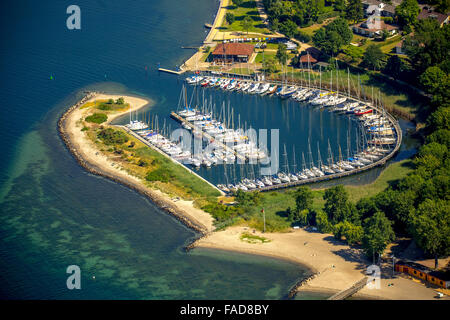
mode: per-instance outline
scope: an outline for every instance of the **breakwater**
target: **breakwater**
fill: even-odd
[[[141,186],[114,175],[108,173],[97,166],[89,162],[84,159],[75,145],[71,141],[69,132],[67,130],[66,121],[70,114],[85,103],[87,101],[95,97],[100,92],[86,92],[85,96],[75,104],[68,109],[59,119],[57,124],[57,128],[59,135],[65,146],[75,159],[80,166],[90,173],[99,176],[106,178],[125,186],[135,191],[149,199],[162,210],[174,217],[179,221],[189,228],[204,235],[208,234],[208,230],[202,225],[188,218],[185,212],[161,197],[154,192],[147,190]]]

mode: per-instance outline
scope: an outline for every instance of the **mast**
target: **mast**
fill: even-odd
[[[293,172],[296,173],[296,160],[295,149],[295,145],[293,145]]]
[[[289,174],[289,170],[288,161],[286,149],[286,144],[284,144],[284,153],[283,155],[285,159],[285,170],[286,174]]]
[[[333,163],[333,157],[331,148],[330,143],[328,138],[328,164],[330,167]]]
[[[310,163],[309,169],[311,169],[314,165],[312,155],[310,141],[310,139],[308,139],[308,151],[309,165]]]
[[[305,160],[304,152],[302,152],[302,170],[305,170],[306,169],[306,165]]]
[[[318,167],[321,171],[322,167],[322,163],[321,156],[320,152],[319,141],[317,142],[318,154]]]

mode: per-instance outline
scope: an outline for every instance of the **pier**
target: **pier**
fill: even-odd
[[[327,300],[343,300],[353,295],[359,291],[366,286],[367,282],[367,277],[364,277],[364,278],[360,280],[354,284],[349,288],[341,291],[328,298]]]
[[[262,187],[257,189],[263,192],[266,191],[270,191],[298,186],[306,184],[320,182],[344,177],[363,172],[379,166],[382,166],[396,154],[400,148],[402,139],[402,132],[397,120],[388,113],[386,111],[385,115],[391,125],[395,128],[396,136],[396,143],[394,149],[389,153],[380,159],[370,164],[366,165],[362,167],[340,173],[338,173],[312,178],[301,180],[269,186]],[[372,106],[370,107],[380,112],[380,111],[377,107]],[[354,98],[352,98],[362,103],[364,102]]]
[[[209,184],[209,185],[215,189],[220,192],[221,196],[226,194],[216,186],[185,166],[184,166],[177,161],[154,146],[148,141],[146,140],[135,132],[124,126],[117,125],[121,128],[143,143],[147,146],[158,152],[163,155],[167,158],[183,167],[183,168],[187,170],[198,178],[204,181]]]
[[[162,68],[158,68],[158,71],[163,72],[174,74],[180,75],[181,74],[185,72],[186,71],[180,70],[182,71],[178,71]]]
[[[207,133],[202,130],[202,135],[211,141],[215,141],[216,143],[220,144],[223,149],[229,152],[234,154],[236,157],[245,162],[247,158],[241,154],[237,152],[228,146],[224,143],[217,140],[213,137]],[[171,117],[183,124],[192,128],[192,129],[196,128],[193,124],[188,121],[174,112],[171,112]]]
[[[242,191],[253,191],[258,190],[263,192],[299,186],[307,184],[320,182],[344,177],[360,173],[379,166],[385,165],[387,161],[393,158],[400,148],[402,139],[402,132],[397,120],[390,114],[378,106],[374,106],[367,101],[362,100],[358,97],[348,94],[337,93],[337,98],[344,97],[350,99],[372,109],[378,113],[383,114],[388,123],[392,127],[391,136],[395,138],[395,142],[389,143],[389,151],[379,159],[371,163],[346,171],[305,179],[300,179],[296,181],[286,182],[270,185],[261,186]],[[330,91],[325,89],[314,86],[306,86],[295,84],[298,89],[320,89],[324,91]],[[238,77],[249,83],[261,83],[261,81],[257,81],[243,77]],[[282,82],[276,81],[267,81],[267,83],[286,86]],[[382,143],[378,144],[375,140],[375,147],[387,143]]]

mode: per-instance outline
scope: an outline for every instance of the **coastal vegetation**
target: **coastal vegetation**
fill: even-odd
[[[241,240],[246,242],[255,244],[258,243],[266,243],[270,242],[270,240],[264,237],[259,236],[251,234],[247,232],[245,232],[241,234],[240,238]]]
[[[104,123],[100,125],[95,122],[90,122],[86,119],[91,117],[102,103],[108,103],[95,101],[94,103],[88,103],[88,106],[85,105],[81,108],[89,108],[88,115],[82,123],[83,127],[89,129],[84,132],[90,140],[94,142],[101,151],[130,174],[141,179],[144,184],[152,188],[160,190],[170,195],[181,197],[188,200],[200,201],[207,199],[212,202],[221,194],[206,182],[191,173],[179,164],[172,161],[160,153],[150,148],[134,137],[129,134],[121,128],[117,128]],[[117,101],[109,104],[111,104],[128,105],[123,101]]]
[[[103,111],[123,111],[129,108],[129,104],[125,102],[123,97],[121,97],[115,100],[111,99],[107,99],[107,100],[103,99],[90,102],[87,103],[82,106],[82,108],[94,108]]]
[[[95,123],[99,124],[107,121],[107,115],[103,113],[95,113],[85,118],[85,121],[93,123]]]
[[[449,145],[450,141],[449,70],[449,46],[448,42],[450,29],[448,25],[441,27],[432,19],[412,23],[415,33],[406,37],[404,45],[407,56],[406,62],[397,56],[387,57],[380,46],[372,44],[357,53],[363,67],[372,69],[372,72],[357,69],[359,81],[366,79],[377,79],[380,88],[391,87],[391,90],[396,91],[395,81],[389,81],[378,72],[382,71],[388,74],[409,77],[406,81],[422,89],[429,100],[424,99],[419,112],[415,112],[416,121],[420,121],[425,124],[419,132],[424,143],[413,160],[404,160],[387,169],[376,182],[364,188],[338,185],[324,190],[310,190],[306,187],[290,190],[260,194],[256,192],[243,194],[238,191],[235,196],[236,206],[243,211],[239,217],[233,216],[233,223],[241,221],[254,228],[264,230],[263,216],[267,231],[283,231],[294,225],[312,226],[325,233],[333,233],[336,238],[345,241],[350,245],[361,246],[367,254],[375,260],[396,237],[411,237],[426,254],[435,258],[435,267],[438,268],[438,258],[450,255],[450,199],[449,195],[450,175]],[[350,36],[341,36],[337,30],[345,30],[346,22],[341,19],[336,19],[332,27],[321,27],[314,36],[319,47],[330,54],[338,54],[342,45],[349,42]],[[282,48],[277,51],[275,58],[281,65],[286,63],[286,57]],[[333,76],[322,73],[322,81]],[[334,76],[345,77],[345,71],[341,76],[334,68]],[[300,75],[292,70],[291,77]],[[266,69],[272,68],[271,64],[266,63]],[[349,76],[351,81],[356,80],[353,75]],[[303,75],[302,81],[307,81]]]

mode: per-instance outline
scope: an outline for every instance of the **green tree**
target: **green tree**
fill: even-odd
[[[362,240],[364,232],[362,227],[360,226],[355,225],[347,221],[342,221],[344,222],[340,222],[333,227],[333,233],[336,239],[341,240],[343,236],[344,237],[349,245],[357,244],[358,243]]]
[[[264,60],[263,63],[263,68],[266,73],[270,75],[271,74],[275,73],[277,70],[277,65],[274,57],[270,57],[270,58]]]
[[[366,67],[370,69],[376,70],[380,70],[383,67],[385,55],[377,45],[372,44],[367,47],[367,48],[363,58],[362,64]]]
[[[317,212],[315,216],[315,222],[317,227],[321,232],[325,233],[329,233],[333,231],[333,227],[329,221],[325,212],[320,210],[320,211]]]
[[[295,197],[296,203],[296,207],[297,211],[302,211],[304,210],[311,211],[312,206],[314,197],[310,188],[305,186],[301,186],[296,190],[294,195]]]
[[[123,105],[124,103],[124,99],[125,98],[121,97],[116,100],[116,104]]]
[[[253,24],[252,23],[252,19],[248,16],[246,16],[241,22],[240,24],[241,26],[247,33],[247,35],[250,28],[251,28]]]
[[[421,19],[416,25],[414,35],[406,38],[403,45],[406,53],[409,57],[412,65],[416,74],[422,74],[429,66],[449,65],[449,57],[448,53],[450,50],[450,41],[447,40],[450,38],[450,25],[444,25],[441,29],[436,19]]]
[[[297,34],[297,24],[291,20],[290,21],[289,19],[282,23],[281,23],[279,28],[280,32],[287,36],[287,37],[292,38]]]
[[[441,107],[431,114],[429,118],[427,119],[430,129],[433,130],[445,129],[450,130],[450,107]]]
[[[352,32],[349,28],[346,19],[339,18],[334,20],[329,24],[317,30],[313,37],[313,41],[316,47],[317,47],[323,52],[328,55],[336,55],[340,50],[343,46],[349,44],[353,36]]]
[[[346,11],[346,1],[344,0],[335,0],[333,4],[333,6],[334,10],[340,13],[342,13]]]
[[[420,82],[427,92],[433,95],[432,101],[434,106],[439,106],[445,103],[448,103],[450,96],[450,79],[447,73],[446,73],[436,66],[432,66],[427,68],[423,74],[419,78]]]
[[[417,0],[403,0],[400,5],[398,5],[395,9],[395,13],[398,23],[403,26],[410,26],[414,25],[417,21],[417,17],[420,12],[420,8],[418,4]]]
[[[233,4],[238,7],[242,5],[243,4],[243,0],[232,0]]]
[[[225,16],[226,22],[230,25],[235,21],[235,17],[233,13],[227,12]]]
[[[382,212],[377,212],[371,217],[365,220],[364,227],[364,235],[362,240],[364,249],[367,255],[372,255],[375,263],[375,255],[382,254],[386,247],[390,243],[395,239],[395,235],[391,227],[392,223]]]
[[[344,221],[356,222],[357,223],[359,219],[357,213],[355,206],[348,200],[348,193],[346,189],[341,185],[337,185],[337,186],[329,188],[325,191],[323,198],[325,200],[324,209],[328,217],[328,220],[333,224],[335,224]]]
[[[450,205],[449,201],[441,200],[440,199],[434,200],[428,199],[419,205],[419,206],[413,215],[412,215],[411,228],[415,240],[424,251],[434,256],[435,260],[435,268],[438,268],[438,258],[441,256],[448,256],[450,253]]]
[[[287,47],[285,44],[281,43],[278,46],[277,52],[276,54],[276,58],[279,62],[282,65],[286,65],[286,64],[288,57],[287,51]]]
[[[384,72],[389,75],[397,79],[401,77],[406,68],[402,60],[396,55],[390,55],[388,59],[386,64],[384,68]]]
[[[364,16],[363,7],[361,0],[349,0],[345,10],[346,14],[345,16],[347,20],[352,21],[350,22],[356,23],[361,20]]]

